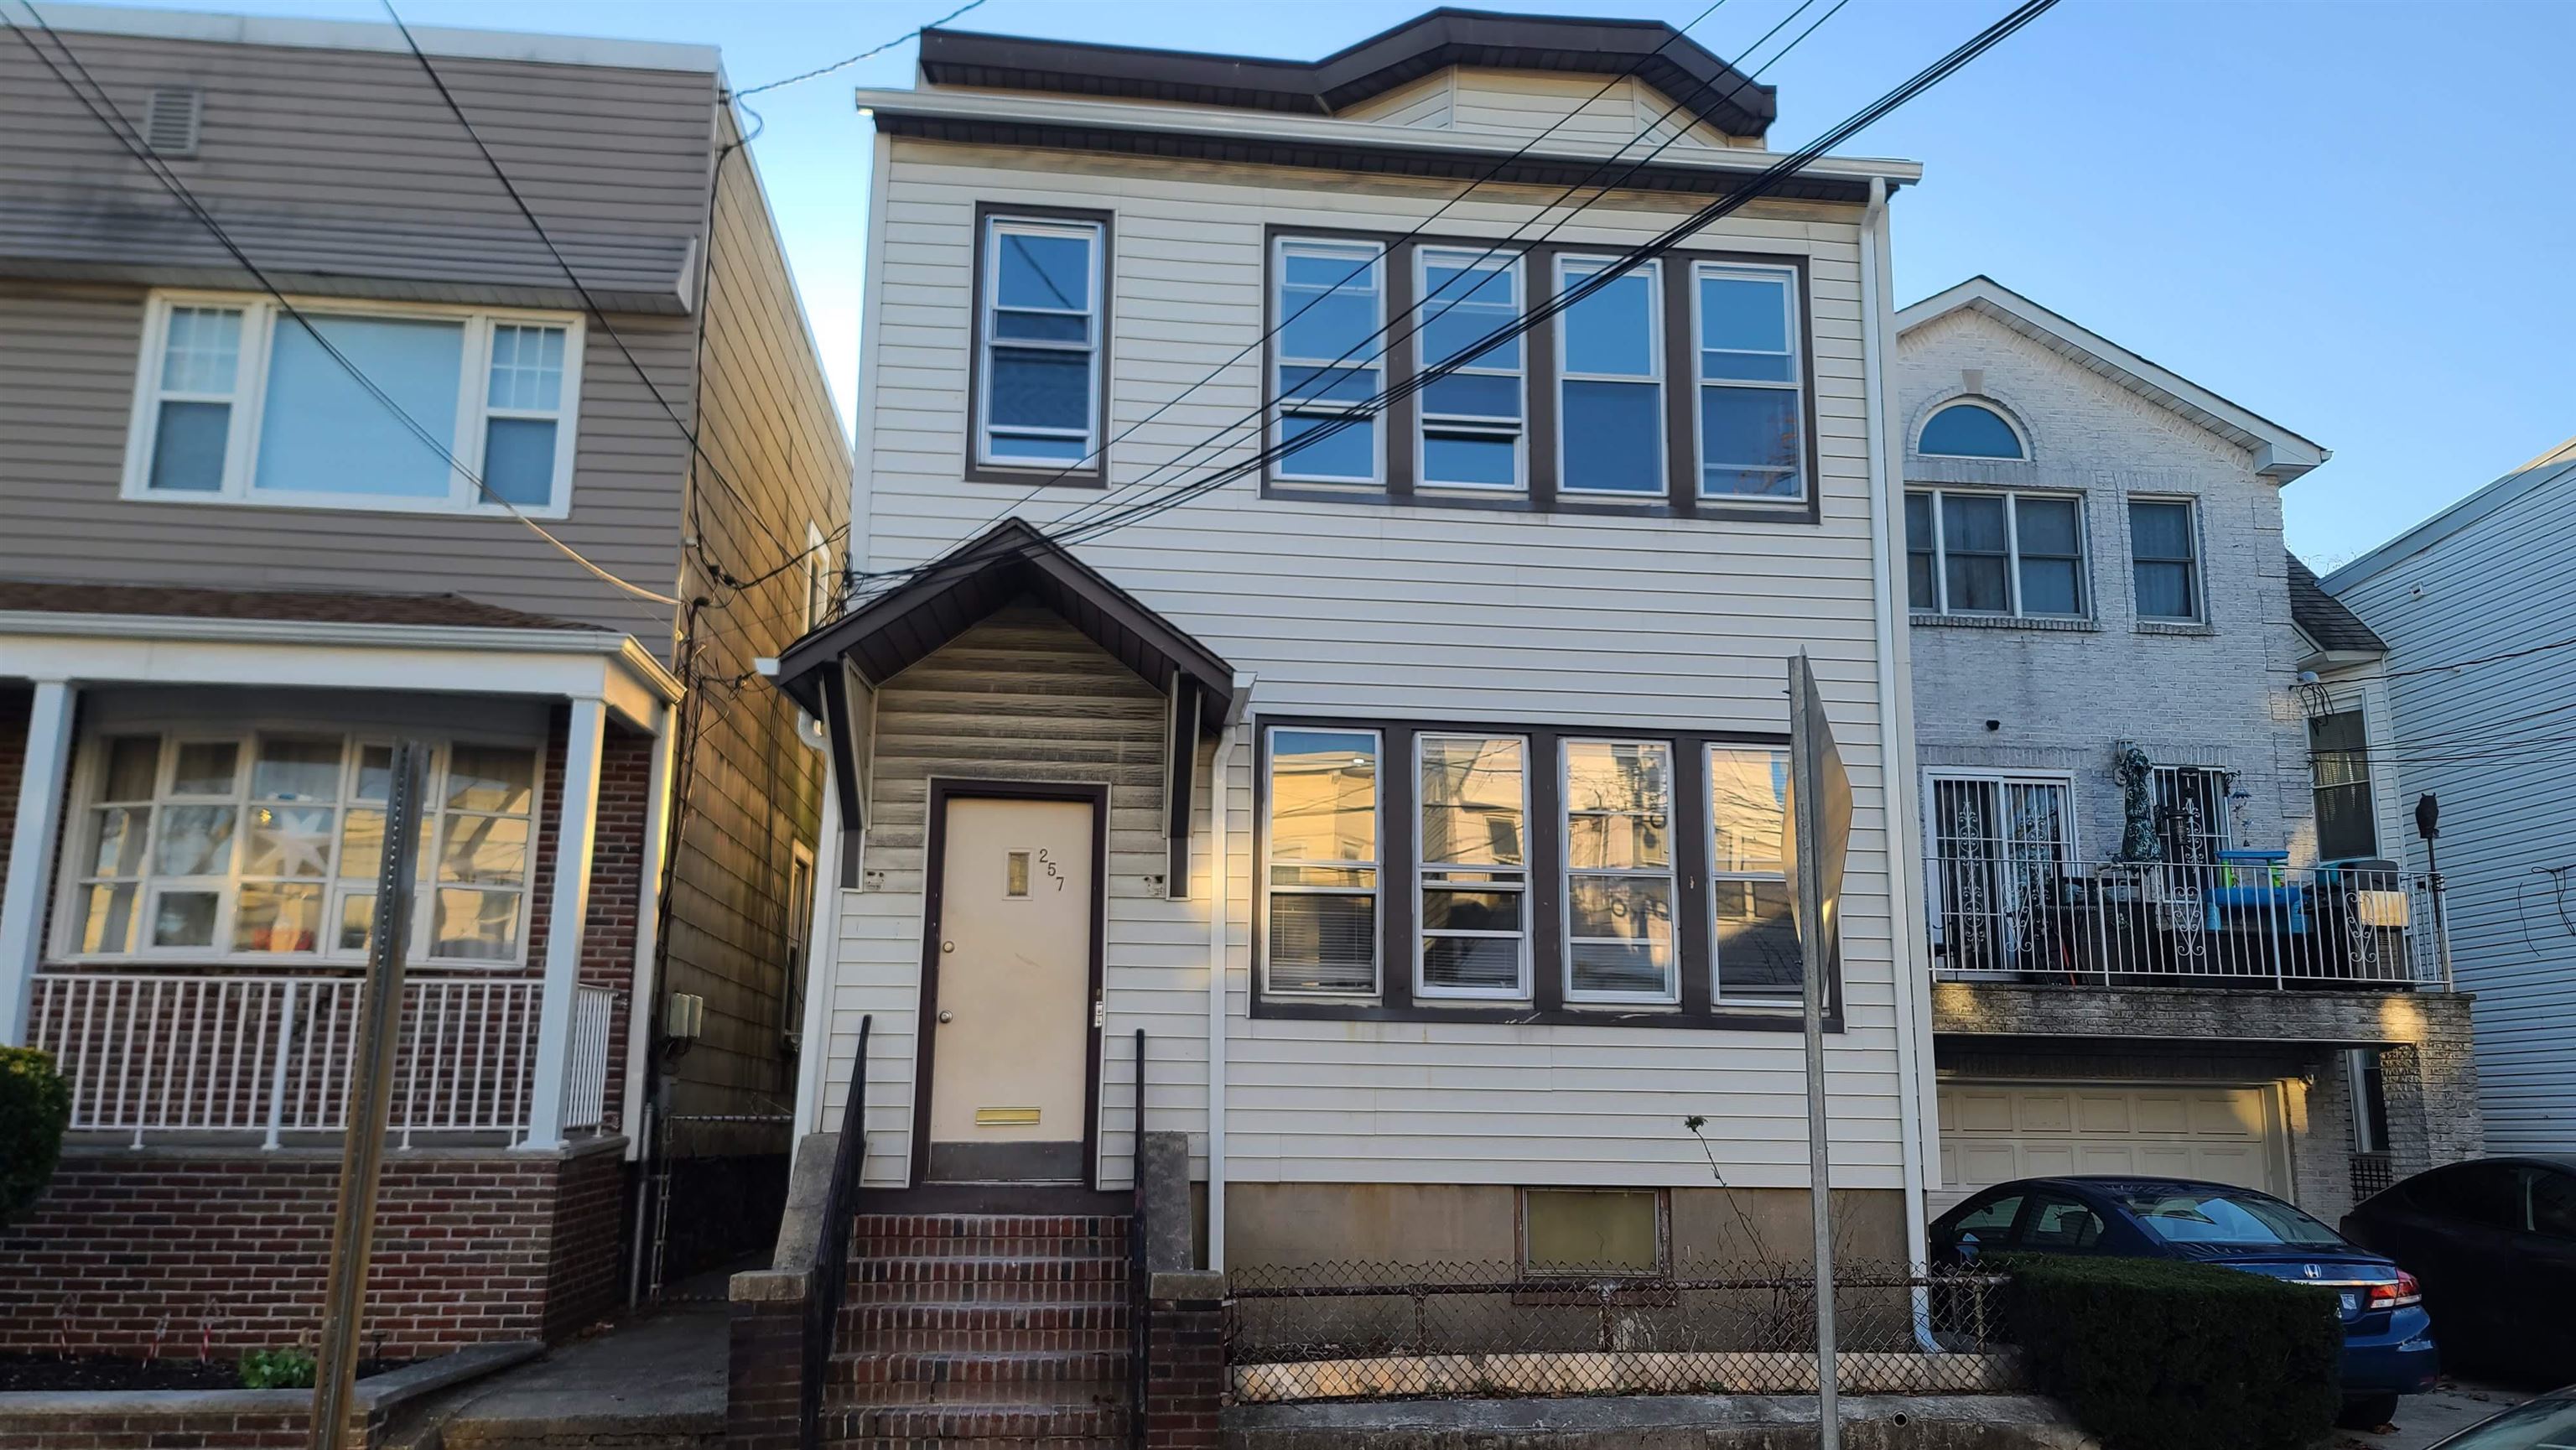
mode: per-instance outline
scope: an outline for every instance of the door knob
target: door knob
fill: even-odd
[[[937,1021],[941,1024],[947,1024],[953,1021],[953,1012],[943,1009],[937,1013]]]

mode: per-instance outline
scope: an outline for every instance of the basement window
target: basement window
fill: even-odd
[[[1526,1188],[1521,1193],[1521,1272],[1524,1278],[1577,1277],[1653,1277],[1666,1273],[1668,1237],[1664,1194],[1652,1189]]]

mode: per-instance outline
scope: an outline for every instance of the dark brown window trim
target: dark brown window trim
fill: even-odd
[[[1821,522],[1821,466],[1809,258],[1803,255],[1677,249],[1661,259],[1667,488],[1659,497],[1560,494],[1555,324],[1547,321],[1524,337],[1526,491],[1422,489],[1415,475],[1416,398],[1394,399],[1381,417],[1384,483],[1339,485],[1280,477],[1274,466],[1263,467],[1260,496],[1290,501],[1409,506],[1811,525]],[[1798,309],[1805,499],[1768,505],[1700,496],[1697,433],[1698,387],[1693,272],[1698,262],[1787,268],[1793,273]],[[1384,307],[1390,335],[1406,333],[1420,250],[1496,250],[1522,258],[1524,307],[1553,292],[1558,256],[1614,255],[1616,250],[1457,235],[1419,236],[1273,223],[1264,228],[1262,277],[1264,333],[1278,327],[1276,258],[1282,237],[1377,243],[1384,251]],[[1389,382],[1411,377],[1419,366],[1413,337],[1397,335],[1383,361]],[[1266,397],[1276,386],[1276,336],[1264,351],[1262,387]]]
[[[1444,720],[1282,715],[1257,717],[1253,814],[1250,1015],[1256,1019],[1608,1026],[1704,1030],[1799,1031],[1802,1019],[1794,1000],[1772,1009],[1714,1002],[1704,759],[1709,745],[1787,749],[1784,733],[1659,728],[1646,725],[1609,727]],[[1679,1006],[1581,1005],[1564,1001],[1560,747],[1565,738],[1667,741],[1673,749],[1675,814],[1670,831],[1675,856],[1681,999]],[[1413,798],[1415,736],[1426,732],[1513,735],[1527,740],[1531,998],[1527,1003],[1418,998],[1414,995],[1418,815]],[[1379,733],[1380,990],[1369,999],[1274,996],[1267,991],[1263,956],[1268,898],[1266,859],[1269,806],[1270,735],[1273,728],[1371,730]],[[1827,1032],[1844,1028],[1842,959],[1837,945],[1828,973]]]
[[[971,251],[970,322],[963,479],[969,482],[1101,489],[1106,486],[1108,455],[1107,417],[1112,378],[1113,307],[1115,290],[1114,212],[981,201],[975,207]],[[989,223],[994,218],[1088,223],[1100,227],[1098,348],[1098,383],[1093,422],[1098,449],[1089,467],[1070,470],[1040,466],[993,465],[981,461],[982,408],[981,375],[986,344],[984,301]]]

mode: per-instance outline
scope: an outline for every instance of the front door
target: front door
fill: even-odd
[[[941,882],[934,933],[935,995],[927,1173],[933,1181],[1083,1181],[1085,1173],[1086,1108],[1092,1021],[1091,951],[1095,898],[1094,805],[1088,800],[960,798],[946,800]]]

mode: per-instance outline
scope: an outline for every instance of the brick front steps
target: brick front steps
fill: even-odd
[[[1129,1421],[1129,1250],[1125,1217],[1087,1215],[884,1214],[859,1216],[853,1226],[848,1284],[824,1391],[826,1443],[849,1450],[1117,1450],[1125,1445]]]

